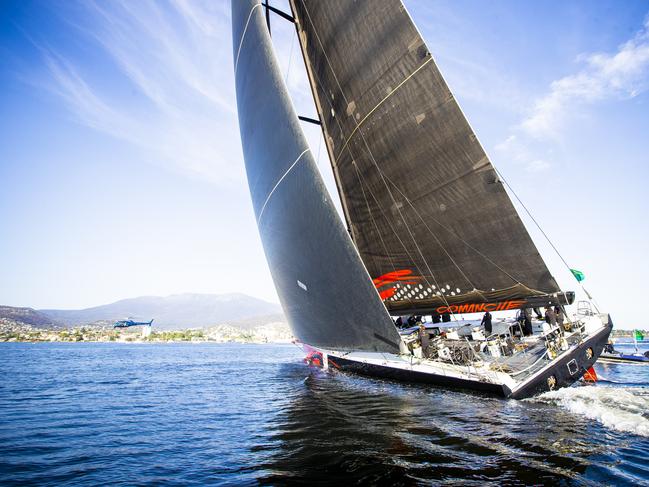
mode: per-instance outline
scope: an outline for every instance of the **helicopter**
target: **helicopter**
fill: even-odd
[[[129,318],[127,318],[129,319],[116,321],[114,324],[114,328],[126,328],[134,326],[139,326],[143,325],[148,326],[146,325],[151,326],[153,322],[153,318],[148,322],[142,322],[134,321],[133,319]]]

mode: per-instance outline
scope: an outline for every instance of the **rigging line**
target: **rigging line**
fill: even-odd
[[[419,274],[423,277],[424,273],[417,263],[411,254],[410,251],[401,238],[399,234],[392,225],[388,225],[401,245],[404,251],[407,255],[410,261],[412,261],[414,266]],[[379,202],[374,193],[368,184],[368,190],[380,212],[383,218],[386,222],[390,222],[390,218],[384,213],[382,205]],[[430,282],[426,279],[426,283],[430,286]],[[431,273],[431,277],[435,280],[433,275]],[[350,155],[352,155],[351,150],[350,151]],[[389,256],[389,253],[385,254]],[[437,284],[436,280],[435,282],[436,286]]]
[[[423,254],[399,207],[389,186],[386,181],[386,177],[380,168],[374,156],[364,135],[360,132],[359,132],[369,155],[380,176],[383,183],[398,212],[400,217],[410,236],[414,244],[416,249],[434,282],[437,288],[439,289],[439,284],[427,260]],[[432,55],[428,60],[397,86],[393,92],[396,90],[428,63],[432,59]],[[450,311],[451,307],[448,301],[444,294],[440,290],[440,295]],[[424,277],[426,283],[430,286],[430,282]],[[353,155],[348,147],[348,150],[353,159]],[[452,316],[455,318],[455,313],[451,311]],[[371,112],[362,120],[364,121],[371,113]],[[347,142],[341,151],[346,147],[347,147]],[[389,96],[393,93],[391,92],[388,96]]]
[[[389,252],[388,253],[387,247],[384,240],[377,223],[372,213],[371,207],[367,198],[364,187],[362,176],[356,164],[353,161],[353,165],[356,171],[357,176],[361,189],[362,194],[365,201],[368,213],[378,235],[384,250],[385,254],[388,258],[390,262],[390,266],[393,271],[397,270],[395,265]]]
[[[473,288],[476,291],[484,298],[482,294],[463,271],[431,229],[417,209],[410,200],[389,177],[385,177],[395,188],[399,193],[408,203],[424,225],[430,234],[434,237],[436,241],[462,275]],[[435,218],[430,215],[430,219],[434,221],[439,226],[456,237],[469,248],[474,251],[514,281],[515,284],[521,284],[521,282],[515,278],[505,270],[486,256],[476,249],[463,239],[455,232],[444,225]]]
[[[469,248],[482,257],[489,263],[490,263],[510,278],[516,284],[522,284],[520,280],[517,279],[504,269],[487,256],[471,245],[453,230],[449,228],[432,216],[429,218],[442,228],[457,238]],[[412,202],[399,188],[387,175],[386,178],[395,188],[414,210],[417,215],[422,221],[431,234],[434,235],[432,231],[428,226],[423,218],[416,209]],[[461,273],[461,269],[456,265]]]
[[[538,229],[542,234],[557,255],[561,260],[568,270],[572,273],[570,266],[545,232],[529,210],[522,201],[514,190],[503,176],[501,172],[494,167],[494,169],[499,177],[511,192],[533,222]],[[581,288],[585,290],[582,284],[580,284]],[[587,291],[586,294],[590,297],[589,293]]]
[[[288,65],[286,74],[285,79],[285,83],[288,88],[288,78],[291,66],[293,51],[295,39],[297,32],[298,31],[294,30],[292,38],[290,51]]]
[[[385,97],[358,123],[356,123],[356,127],[352,132],[345,142],[343,147],[337,157],[332,161],[332,165],[337,166],[337,161],[344,150],[355,133],[370,115],[405,83],[425,66],[433,59],[432,54],[424,63],[407,77]],[[347,99],[329,59],[307,8],[303,1],[302,4],[306,13],[321,50],[327,62],[342,96],[346,103],[348,103]],[[436,286],[438,286],[438,284],[427,261],[423,256],[413,236],[413,240],[431,276],[435,282]],[[382,176],[382,171],[380,171],[365,139],[361,133],[364,142],[369,151],[373,161]],[[448,306],[448,302],[442,293],[442,298]],[[389,193],[395,203],[394,198],[386,184]],[[336,120],[342,133],[342,128],[339,121]],[[405,221],[399,209],[399,211],[402,221]],[[406,223],[406,227],[411,235],[412,238],[412,235]],[[399,239],[402,245],[406,248],[402,241]],[[318,80],[319,84],[322,85],[322,81]],[[329,104],[333,107],[330,101]]]
[[[386,176],[386,178],[395,188],[408,203],[415,213],[417,217],[421,220],[425,227],[452,263],[458,270],[460,273],[473,289],[477,291],[481,294],[473,283],[464,272],[442,243],[434,232],[430,228],[414,205],[412,203],[409,198],[406,197],[390,178]],[[485,297],[481,295],[483,298]]]
[[[389,186],[386,181],[386,177],[380,169],[365,138],[361,132],[361,137],[366,147],[372,161],[377,170],[386,189],[396,208],[403,223],[415,246],[415,247],[434,282],[437,288],[439,289],[439,285],[426,258],[425,257],[422,252],[400,209]],[[440,292],[440,294],[450,311],[450,305],[444,294]],[[430,283],[424,275],[424,279],[430,288]],[[451,313],[455,318],[455,313],[451,311]],[[351,151],[350,152],[350,156],[352,156]]]
[[[339,81],[322,43],[312,20],[305,2],[301,2],[302,5],[306,13],[316,38],[324,56],[337,84],[341,94],[347,105],[348,101],[346,97]]]
[[[433,59],[431,55],[425,62],[405,79],[370,111],[360,122],[356,124],[356,128],[352,132],[345,142],[337,157],[332,161],[332,165],[337,166],[338,160],[351,139],[355,133],[371,114],[395,92],[405,83],[420,70]],[[341,93],[346,103],[347,100],[334,70],[329,59],[311,18],[307,8],[303,3],[304,8],[312,28],[321,50],[326,60]],[[463,275],[469,284],[475,289],[475,287],[471,281],[467,278],[455,262],[453,262]],[[511,275],[495,264],[497,268],[504,271],[515,283],[521,282],[512,277]],[[430,271],[430,267],[424,257],[424,261],[432,277],[432,271]],[[342,133],[342,128],[336,117],[336,120]],[[327,96],[326,97],[332,109],[333,107]],[[318,79],[318,83],[322,86],[322,81]],[[413,206],[411,202],[409,200],[409,205]],[[364,140],[366,147],[368,143]],[[486,258],[487,257],[478,252],[481,255]],[[327,92],[323,90],[323,94]],[[421,215],[417,216],[421,219]],[[403,241],[399,243],[403,245]],[[447,254],[446,250],[442,247]],[[433,233],[429,229],[429,232]],[[365,139],[361,134],[362,138]],[[487,260],[491,260],[487,258]]]
[[[344,150],[355,133],[370,115],[395,92],[405,83],[413,76],[433,59],[431,55],[425,62],[405,79],[370,111],[360,122],[356,124],[356,128],[352,132],[345,142],[343,147],[336,158],[332,161],[332,165],[337,166],[337,162],[340,156]],[[346,103],[348,102],[347,99],[329,59],[313,22],[310,16],[310,14],[304,2],[302,4],[306,13],[312,28],[321,50],[327,62],[342,96]],[[433,276],[432,272],[428,263],[421,253],[421,252],[415,240],[415,244],[418,250],[430,272],[431,276]],[[505,271],[504,272],[515,282],[520,282],[515,279]],[[361,133],[361,135],[364,141],[366,146],[368,145]],[[400,211],[399,212],[401,217],[405,224],[405,222]],[[481,255],[486,258],[487,257],[479,252],[477,252]],[[467,279],[468,282],[475,288],[471,282]],[[502,270],[500,267],[495,264],[493,264],[497,267]],[[340,129],[340,122],[337,120]],[[374,160],[373,154],[372,159]],[[382,172],[379,170],[380,174]],[[418,215],[420,218],[422,217]],[[409,229],[409,233],[411,233]],[[487,258],[487,260],[491,260]],[[368,149],[369,152],[369,146]],[[371,150],[370,153],[371,156]],[[414,242],[414,236],[413,239]]]
[[[405,84],[409,80],[430,62],[433,59],[431,55],[427,60],[408,76],[403,80],[392,90],[371,110],[357,123],[355,128],[346,140],[341,150],[336,158],[336,163],[347,146],[350,141],[355,134],[360,128],[360,127],[372,114],[375,111],[389,98]]]
[[[424,271],[423,273],[416,261],[411,254],[410,251],[401,238],[398,232],[394,229],[392,225],[388,225],[403,248],[409,259],[412,262],[418,273],[424,276]],[[382,207],[371,189],[368,188],[369,192],[380,211],[383,218],[388,222],[391,220],[385,215]],[[430,286],[430,283],[426,280],[426,284]],[[435,282],[436,286],[437,284],[436,280]],[[432,276],[434,280],[434,276]]]
[[[308,11],[308,9],[304,3],[302,3],[312,28],[314,34],[322,52],[327,62],[337,84],[342,96],[346,103],[348,103],[347,99],[342,88],[334,70],[329,59],[322,43],[312,20]],[[371,112],[366,115],[361,123],[365,121],[368,116],[395,91],[426,64],[432,59],[432,55],[428,60],[407,78],[399,85],[374,108]],[[323,84],[317,75],[317,73],[314,73],[317,78],[316,82],[320,85],[321,89],[325,96],[329,104],[331,109],[333,110],[333,105],[329,99],[327,93],[327,91],[323,89]],[[410,258],[414,263],[415,261],[410,254],[407,248],[396,232],[395,233],[399,241]],[[343,148],[336,159],[332,160],[331,163],[335,170],[337,166],[337,160],[340,155],[347,145],[349,138],[343,147]],[[345,133],[337,117],[334,117],[341,133],[341,135]],[[429,273],[433,278],[432,273],[429,266],[426,261],[426,266],[428,267]],[[424,275],[419,268],[419,266],[415,264],[415,266],[422,275]],[[357,130],[360,125],[356,124],[356,128],[352,134]],[[353,160],[353,155],[350,150],[350,154]],[[437,281],[435,280],[436,287],[438,287]],[[323,128],[327,125],[323,122]],[[430,282],[426,281],[430,287]],[[339,188],[339,191],[342,191],[342,188]],[[367,143],[365,140],[365,144],[367,147]],[[390,220],[386,218],[387,222]],[[327,144],[328,148],[329,146],[328,142]],[[448,305],[448,301],[446,304]],[[405,219],[404,222],[405,225]],[[364,136],[363,139],[364,141]],[[369,146],[368,149],[369,151]],[[333,157],[333,152],[332,155]],[[342,192],[341,195],[342,197]],[[377,203],[378,205],[378,200]],[[402,219],[403,221],[403,216]],[[416,241],[415,244],[416,246]],[[389,192],[389,188],[388,189]]]
[[[242,46],[247,30],[250,21],[253,13],[257,7],[259,7],[263,4],[257,3],[251,9],[242,34],[239,45],[235,62],[235,67],[234,72],[236,76],[238,66],[239,58]]]
[[[356,132],[369,116],[377,109],[404,84],[432,60],[432,55],[426,61],[407,77],[379,102],[358,124],[357,122],[355,128],[345,142],[340,152],[333,162],[333,166],[337,166],[337,162],[343,152],[351,139]],[[388,185],[384,182],[386,188],[399,212],[399,214],[407,229],[422,259],[435,283],[436,287],[440,288],[427,261],[423,255],[402,214],[396,203],[392,194],[389,189]],[[338,86],[344,99],[347,102],[346,98],[333,69],[308,12],[308,9],[304,6],[306,12],[324,56],[327,61]],[[379,170],[379,174],[383,176],[374,158],[364,137],[361,132],[361,136],[375,165]],[[448,306],[450,305],[442,293],[442,298]],[[407,248],[399,238],[400,242],[408,254]],[[430,282],[424,277],[427,283],[430,288]],[[350,155],[353,157],[350,150]]]
[[[356,127],[346,141],[338,156],[332,161],[332,165],[337,166],[337,161],[342,153],[347,147],[350,140],[360,126],[374,111],[411,78],[433,59],[431,55],[423,64],[407,77],[375,106],[360,122],[360,124],[355,122]],[[329,59],[305,4],[302,3],[312,28],[321,50],[327,62],[345,102],[348,103],[347,99]],[[401,218],[409,233],[419,253],[435,282],[436,286],[439,286],[434,277],[429,265],[422,253],[407,224],[400,211],[397,207]],[[378,167],[374,158],[365,139],[361,132],[361,136],[368,150],[377,169]],[[386,188],[396,206],[396,202],[388,186],[384,181]],[[430,288],[430,282],[425,278],[427,283]],[[406,246],[401,242],[408,253]],[[382,175],[382,173],[379,169],[379,174]],[[350,155],[353,157],[350,150]]]
[[[401,239],[398,232],[394,229],[392,225],[388,227],[393,231],[399,242],[401,244],[409,258],[413,263],[415,267],[425,280],[428,287],[430,288],[431,284],[425,276],[414,259],[412,257],[409,250]],[[437,289],[435,294],[439,293],[439,295],[448,308],[450,304],[442,292],[438,282],[425,259],[424,262],[434,283],[433,288]],[[369,189],[370,194],[374,200],[384,219],[389,222],[389,218],[383,212],[382,208],[373,192]],[[389,254],[386,250],[386,254],[391,261]]]
[[[265,17],[266,15],[266,21],[268,29],[269,36],[271,36],[272,37],[271,33],[270,14],[270,10],[268,9],[269,5],[269,0],[264,0],[264,5],[266,8]]]
[[[259,213],[259,216],[257,220],[257,224],[259,225],[265,209],[271,197],[277,188],[284,179],[294,167],[301,159],[304,154],[311,150],[308,148],[303,151],[285,172],[280,178],[274,186],[268,195]]]

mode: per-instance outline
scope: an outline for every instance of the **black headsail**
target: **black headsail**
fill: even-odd
[[[295,336],[304,343],[325,348],[398,352],[400,338],[328,194],[303,134],[287,92],[275,57],[259,0],[232,0],[233,41],[237,100],[240,129],[249,187],[263,245],[278,294]]]
[[[465,312],[514,308],[530,297],[560,292],[518,215],[497,174],[437,68],[428,49],[400,0],[290,0],[310,81],[351,236],[388,309],[393,312],[444,312],[453,303],[452,311]]]

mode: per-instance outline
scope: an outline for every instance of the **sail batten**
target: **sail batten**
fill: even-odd
[[[312,346],[337,350],[361,350],[398,353],[401,339],[367,271],[330,198],[304,135],[285,86],[272,45],[259,0],[232,0],[233,52],[237,101],[241,138],[250,194],[264,250],[278,295],[291,329],[298,340]]]
[[[530,237],[492,165],[438,69],[432,55],[401,2],[397,0],[327,0],[290,0],[302,51],[346,219],[358,251],[373,279],[399,272],[408,272],[419,292],[405,292],[394,283],[380,279],[377,287],[388,309],[415,308],[426,300],[464,299],[468,302],[486,302],[490,293],[496,292],[501,299],[559,293],[558,287]]]

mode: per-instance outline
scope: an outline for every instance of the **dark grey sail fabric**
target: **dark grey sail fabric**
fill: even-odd
[[[328,194],[300,126],[282,79],[267,29],[263,9],[258,0],[232,0],[233,39],[237,101],[241,137],[250,192],[264,249],[281,303],[296,338],[309,345],[340,350],[364,350],[398,352],[400,338]]]
[[[497,174],[437,68],[428,49],[400,0],[290,0],[304,57],[350,233],[365,264],[389,310],[433,311],[436,306],[458,303],[501,301],[559,292],[557,286],[518,215]]]

